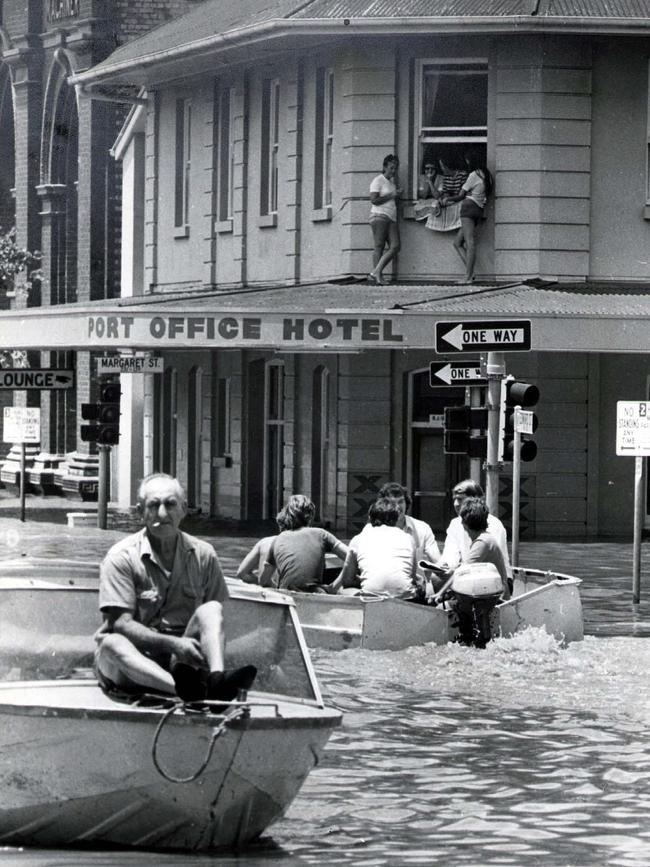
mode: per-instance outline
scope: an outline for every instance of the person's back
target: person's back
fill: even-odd
[[[360,574],[361,587],[363,591],[398,596],[407,595],[413,591],[414,557],[414,545],[412,539],[398,527],[385,525],[373,526],[369,524],[364,527],[363,531],[351,540],[350,547],[355,553]]]
[[[268,561],[275,566],[278,574],[278,585],[280,589],[306,591],[317,589],[323,582],[325,553],[336,549],[340,543],[333,535],[324,529],[305,526],[295,529],[282,531],[273,541]]]

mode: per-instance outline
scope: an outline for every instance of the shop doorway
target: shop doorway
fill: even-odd
[[[407,387],[408,398],[407,465],[407,486],[412,493],[412,515],[430,524],[436,534],[443,534],[454,515],[450,492],[454,485],[469,474],[469,459],[463,455],[446,455],[443,448],[444,414],[445,407],[464,404],[465,400],[465,388],[433,387],[429,384],[429,368],[409,372]]]

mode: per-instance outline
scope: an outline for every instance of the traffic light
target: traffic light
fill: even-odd
[[[81,405],[81,414],[83,420],[98,422],[98,424],[80,425],[80,431],[81,441],[96,442],[102,445],[116,445],[119,441],[120,397],[121,393],[119,384],[113,383],[101,386],[99,403],[87,403]]]
[[[499,428],[499,440],[498,461],[511,462],[514,456],[514,424],[515,406],[527,411],[538,403],[540,394],[537,386],[524,382],[520,382],[509,376],[501,383],[501,394]],[[534,460],[537,453],[537,446],[535,442],[522,435],[520,456],[521,460],[525,462]],[[538,424],[537,416],[532,413],[532,432],[536,431]]]
[[[487,427],[487,407],[460,406],[448,407],[444,409],[444,439],[443,448],[445,454],[465,454],[472,458],[485,458],[487,454],[487,434],[470,433],[471,429],[484,431]]]

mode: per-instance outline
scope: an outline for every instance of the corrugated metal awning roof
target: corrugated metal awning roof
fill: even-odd
[[[336,285],[329,283],[296,287],[271,287],[206,293],[201,291],[171,295],[154,295],[0,313],[0,345],[18,349],[136,349],[157,350],[255,347],[283,351],[340,351],[364,348],[435,349],[435,323],[451,321],[467,325],[477,321],[504,322],[529,318],[532,324],[532,348],[541,351],[619,352],[650,353],[650,289],[611,290],[599,287],[569,287],[516,284],[466,287],[421,285],[369,286],[365,284]]]
[[[189,57],[211,57],[221,52],[232,52],[243,46],[263,45],[265,49],[297,47],[298,41],[328,34],[343,39],[371,33],[382,34],[420,32],[488,32],[492,30],[520,32],[561,29],[573,32],[623,32],[631,28],[636,32],[650,32],[650,0],[538,0],[459,0],[297,0],[206,0],[187,13],[120,47],[101,63],[72,77],[72,81],[79,84],[113,83],[139,85],[155,79],[154,70],[167,69],[168,74],[188,74],[188,68],[181,69],[183,60]],[[189,73],[200,73],[203,68],[195,67]]]

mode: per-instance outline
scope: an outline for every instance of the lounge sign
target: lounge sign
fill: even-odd
[[[406,341],[399,317],[351,315],[290,316],[220,315],[158,315],[146,316],[121,314],[88,316],[85,343],[124,346],[131,345],[143,347],[272,345],[292,347],[305,346],[339,347],[365,345],[398,345]]]

